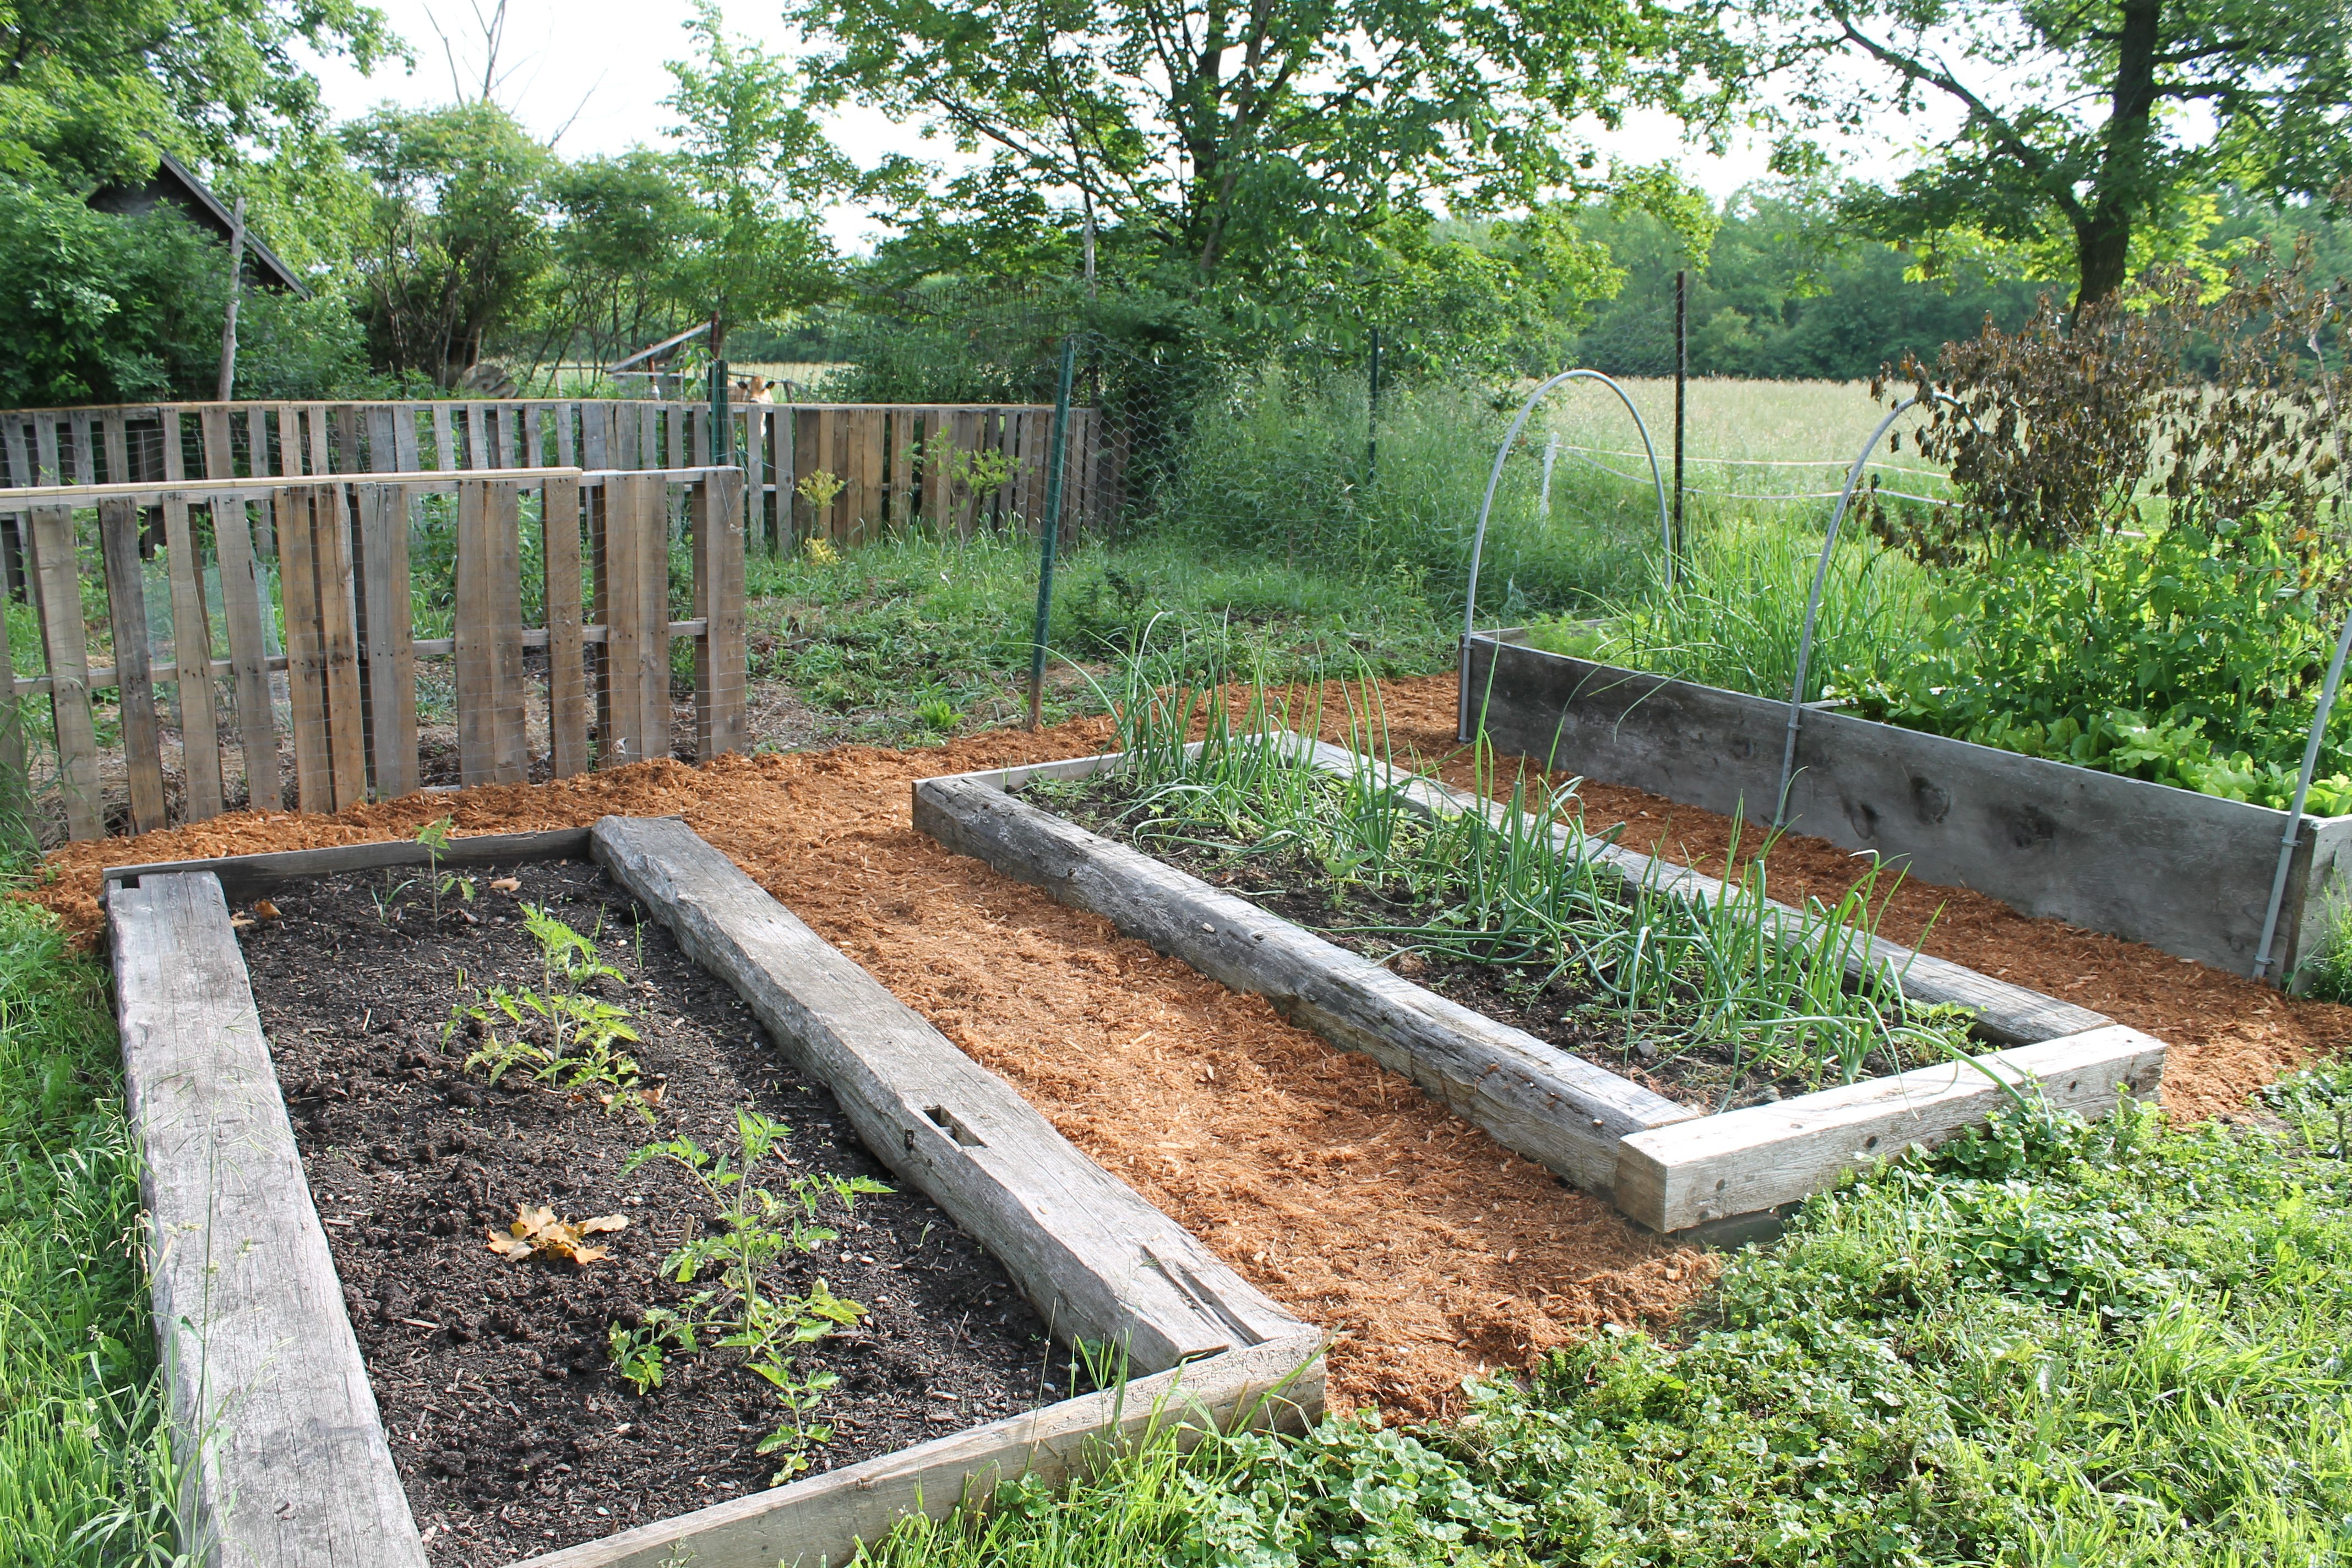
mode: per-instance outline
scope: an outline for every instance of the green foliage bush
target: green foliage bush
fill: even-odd
[[[0,178],[0,406],[19,407],[211,396],[216,392],[227,272],[226,245],[168,208],[130,217],[96,212],[70,194]],[[236,394],[250,398],[363,395],[372,386],[361,329],[340,300],[323,294],[309,300],[249,287],[240,305]]]
[[[2279,808],[2289,805],[2343,605],[2329,592],[2348,563],[2341,549],[2294,541],[2261,516],[2204,531],[2179,524],[2144,534],[2113,533],[2058,553],[2017,547],[1939,579],[1923,630],[1895,659],[1843,665],[1832,687],[1866,715],[1984,744]],[[2339,707],[2311,790],[2310,809],[2323,815],[2352,810],[2352,714]]]

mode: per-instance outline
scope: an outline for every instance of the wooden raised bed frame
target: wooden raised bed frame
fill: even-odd
[[[1979,1036],[2001,1047],[1986,1055],[1711,1116],[1699,1114],[1548,1043],[1460,1006],[1238,897],[1013,797],[1011,793],[1035,778],[1081,778],[1118,765],[1117,752],[1075,760],[921,780],[913,786],[915,825],[945,845],[1091,912],[1227,985],[1264,995],[1287,1016],[1343,1047],[1370,1054],[1507,1147],[1601,1195],[1650,1229],[1724,1240],[1768,1232],[1790,1207],[1861,1162],[1948,1139],[2035,1085],[2052,1104],[2096,1115],[2125,1093],[2153,1094],[2160,1079],[2165,1044],[2095,1013],[1873,937],[1850,962],[1895,973],[1912,999],[1968,1006]],[[1584,851],[1629,882],[1715,900],[1738,892],[1692,870],[1589,839]],[[1407,801],[1428,813],[1476,811],[1496,819],[1512,808],[1403,774]],[[1303,759],[1346,775],[1364,763],[1346,750],[1292,735]],[[1798,910],[1769,903],[1767,913],[1792,940],[1801,928]],[[1552,823],[1556,841],[1576,830]]]
[[[2260,942],[2288,813],[1916,731],[1813,704],[1803,712],[1783,822],[1848,849],[1871,851],[1912,877],[1993,896],[2029,915],[2052,917],[2242,974],[2251,972]],[[1502,631],[1465,638],[1461,660],[1462,733],[1554,768],[1760,824],[1773,821],[1789,714],[1787,702],[1534,649]],[[2321,910],[2352,884],[2352,816],[2305,818],[2293,853],[2272,955],[2273,974],[2292,975],[2326,938]]]
[[[1322,1411],[1321,1335],[1236,1276],[1178,1226],[1067,1143],[1035,1110],[800,922],[680,821],[606,817],[593,829],[458,839],[438,859],[457,866],[591,856],[672,930],[688,954],[734,985],[805,1076],[830,1086],[871,1150],[985,1245],[1056,1331],[1126,1346],[1136,1380],[839,1469],[528,1560],[532,1568],[751,1568],[840,1563],[917,1509],[937,1517],[1024,1472],[1057,1481],[1161,1426],[1187,1443],[1209,1426],[1305,1424]],[[155,1324],[170,1385],[174,1444],[189,1474],[184,1546],[200,1560],[280,1568],[424,1568],[425,1550],[398,1479],[297,1148],[229,915],[230,901],[292,879],[426,863],[423,845],[396,842],[110,869],[106,900],[131,1117],[141,1146]]]

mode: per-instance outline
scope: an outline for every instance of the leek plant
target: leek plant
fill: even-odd
[[[1793,1081],[1812,1089],[1963,1053],[1966,1022],[1946,1011],[1907,1005],[1898,976],[1863,963],[1884,901],[1874,866],[1839,900],[1793,910],[1769,901],[1763,855],[1749,858],[1732,883],[1717,884],[1651,861],[1634,877],[1612,842],[1583,832],[1575,784],[1534,789],[1521,777],[1506,793],[1493,750],[1480,744],[1475,796],[1500,801],[1489,810],[1459,810],[1430,797],[1415,773],[1395,763],[1376,684],[1356,677],[1286,689],[1269,683],[1261,666],[1233,685],[1156,679],[1167,668],[1145,655],[1129,661],[1113,707],[1125,763],[1121,773],[1090,787],[1118,791],[1119,823],[1144,847],[1199,850],[1284,881],[1318,884],[1341,906],[1381,917],[1326,929],[1443,961],[1500,966],[1531,994],[1563,980],[1649,1059],[1704,1047],[1730,1056],[1733,1080]],[[1333,705],[1348,750],[1317,756],[1311,742]]]

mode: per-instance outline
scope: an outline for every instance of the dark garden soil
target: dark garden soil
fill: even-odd
[[[1626,1016],[1570,974],[1551,975],[1548,966],[1484,962],[1416,951],[1377,931],[1427,925],[1440,910],[1359,886],[1338,889],[1304,856],[1264,856],[1237,844],[1216,846],[1194,837],[1182,843],[1138,838],[1132,786],[1116,776],[1103,775],[1073,783],[1042,782],[1019,792],[1038,805],[1092,831],[1135,848],[1310,931],[1342,948],[1384,964],[1432,992],[1619,1074],[1668,1099],[1706,1113],[1768,1103],[1842,1082],[1835,1071],[1817,1079],[1787,1066],[1778,1072],[1759,1072],[1752,1053],[1725,1039],[1688,1040],[1672,1015]],[[1889,1076],[1932,1059],[1925,1049],[1904,1052],[1883,1045],[1863,1060],[1857,1078]]]
[[[787,1163],[771,1159],[752,1179],[780,1191],[792,1172],[890,1179],[862,1147],[832,1095],[796,1078],[743,1005],[592,865],[545,863],[475,874],[472,900],[451,892],[436,918],[422,877],[378,905],[404,877],[353,874],[292,888],[253,908],[240,935],[299,1146],[402,1478],[436,1564],[494,1564],[687,1511],[771,1484],[781,1460],[753,1451],[789,1415],[731,1349],[667,1355],[663,1384],[642,1394],[610,1369],[608,1334],[713,1282],[680,1285],[659,1272],[666,1255],[715,1226],[711,1203],[682,1168],[660,1160],[624,1173],[629,1154],[654,1140],[686,1137],[715,1153],[735,1151],[739,1106],[788,1123]],[[764,1282],[772,1296],[804,1294],[817,1278],[871,1315],[808,1349],[796,1368],[840,1379],[809,1418],[835,1434],[808,1453],[813,1471],[870,1458],[1069,1394],[1072,1374],[1001,1268],[919,1194],[861,1196],[851,1213],[828,1197],[819,1217],[839,1238],[772,1267]],[[588,988],[632,1014],[643,1086],[660,1090],[655,1124],[509,1073],[495,1089],[461,1066],[475,1039],[443,1040],[453,1009],[495,984],[546,990],[539,948],[520,918],[528,900],[598,940],[601,959],[624,974]],[[622,1215],[625,1227],[588,1237],[610,1254],[592,1262],[505,1259],[485,1239],[525,1205],[545,1205],[562,1222]]]

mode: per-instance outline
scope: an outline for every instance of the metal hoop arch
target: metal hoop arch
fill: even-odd
[[[1810,590],[1785,728],[1784,749],[1772,821],[1775,830],[1784,826],[1787,795],[1793,781],[1794,754],[1803,707],[1803,693],[1828,566],[1853,493],[1878,442],[1903,414],[1923,401],[1916,395],[1896,404],[1874,430],[1852,466],[1829,527]],[[1965,409],[1957,398],[1937,390],[1929,395],[1932,400]]]
[[[1673,587],[1675,576],[1675,555],[1669,503],[1656,452],[1642,416],[1624,389],[1613,378],[1595,370],[1580,368],[1559,374],[1535,389],[1523,403],[1498,447],[1485,490],[1475,529],[1466,589],[1457,732],[1466,739],[1469,702],[1467,679],[1469,639],[1475,635],[1476,591],[1483,561],[1483,542],[1506,460],[1535,407],[1551,390],[1575,380],[1592,380],[1607,387],[1618,399],[1635,424],[1651,468],[1658,503],[1666,586]]]

